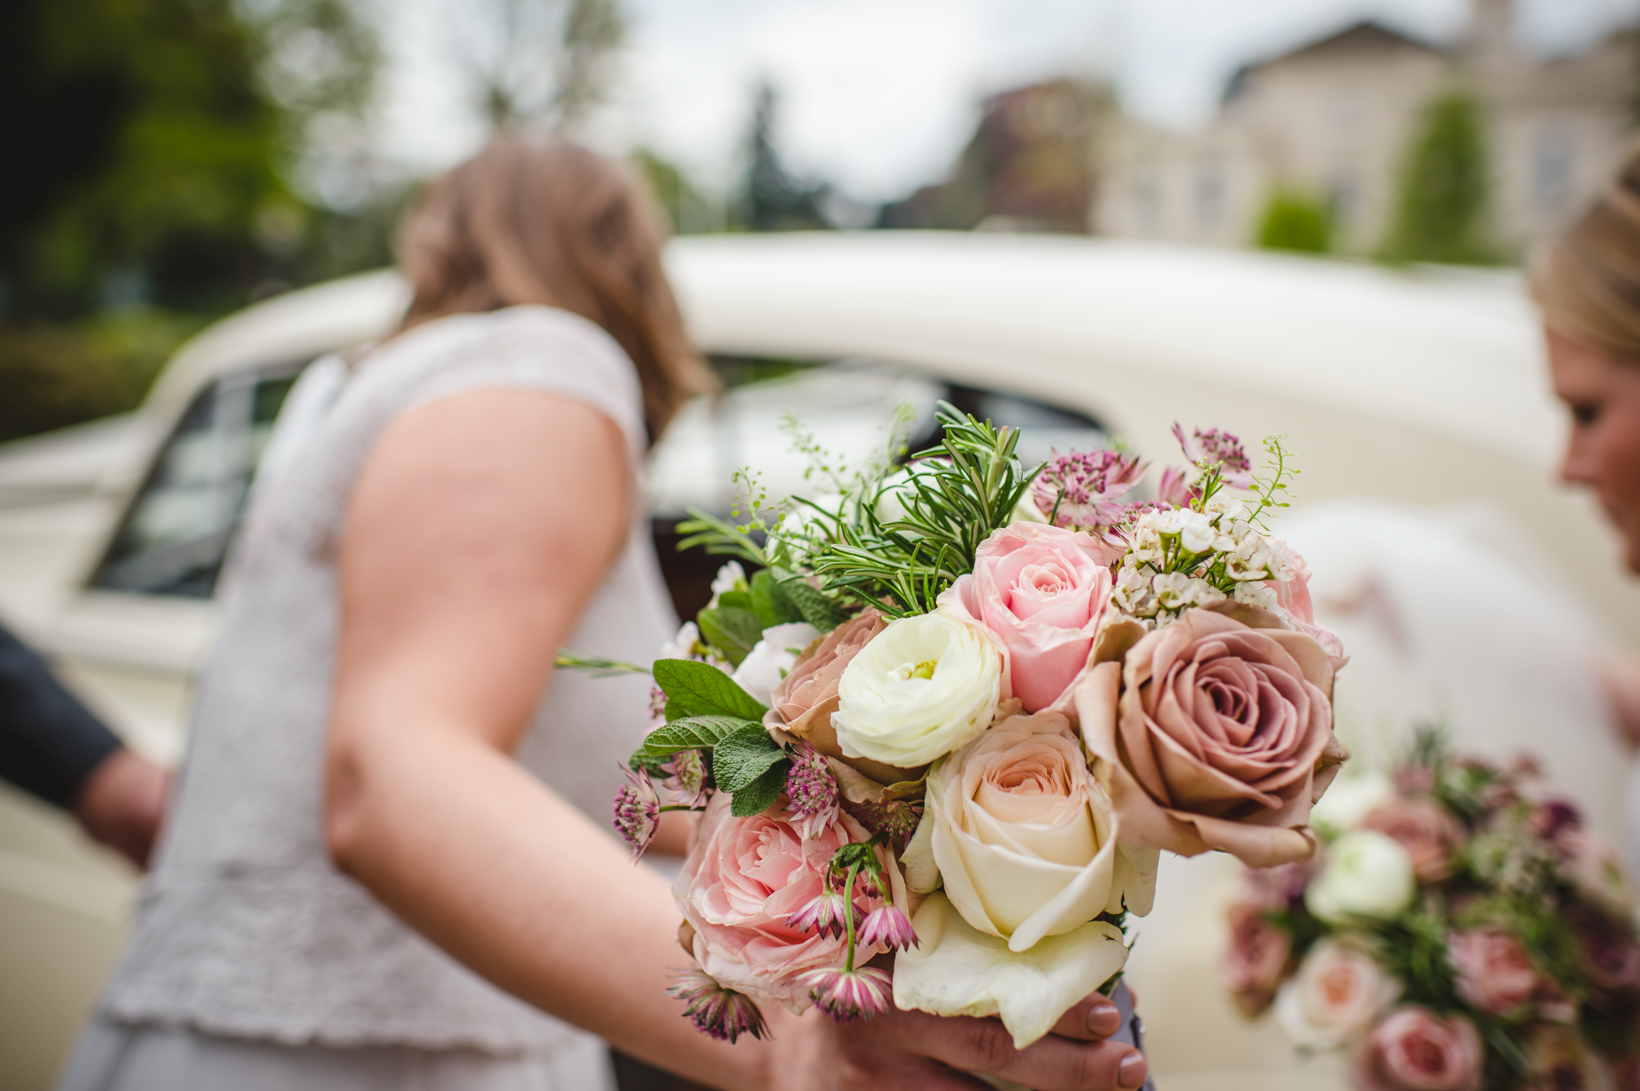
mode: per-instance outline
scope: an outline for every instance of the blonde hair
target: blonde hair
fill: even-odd
[[[681,404],[693,395],[715,389],[715,379],[689,341],[660,259],[665,235],[658,212],[642,183],[624,165],[563,139],[533,140],[504,135],[433,184],[400,229],[397,249],[399,264],[415,293],[400,330],[450,314],[488,311],[519,304],[542,304],[573,312],[599,325],[617,341],[635,365],[643,393],[645,420],[651,442],[657,439]]]
[[[1634,145],[1618,174],[1593,203],[1558,239],[1536,257],[1530,275],[1532,293],[1550,327],[1573,341],[1626,360],[1640,363],[1640,146]]]

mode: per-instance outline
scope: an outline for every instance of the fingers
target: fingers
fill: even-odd
[[[997,1018],[939,1018],[915,1012],[898,1013],[906,1021],[896,1030],[909,1036],[903,1040],[916,1043],[917,1051],[956,1069],[998,1075],[1040,1091],[1123,1091],[1142,1086],[1147,1071],[1143,1056],[1130,1046],[1122,1043],[1084,1041],[1049,1034],[1023,1051],[1015,1050],[1011,1035]]]
[[[1104,996],[1096,994],[1080,1002],[1061,1017],[1051,1032],[1062,1037],[1086,1041],[1101,1041],[1117,1033],[1121,1025],[1121,1017],[1117,1006]]]

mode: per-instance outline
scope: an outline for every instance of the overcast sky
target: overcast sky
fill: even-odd
[[[753,87],[770,79],[782,96],[777,140],[789,166],[867,200],[891,199],[940,176],[972,131],[981,98],[1003,88],[1057,74],[1111,77],[1127,109],[1160,123],[1185,128],[1209,119],[1226,78],[1239,65],[1325,33],[1354,18],[1371,16],[1429,39],[1451,41],[1467,26],[1469,0],[624,0],[630,26],[616,100],[596,127],[595,138],[613,151],[644,143],[710,186],[727,186],[738,169]],[[449,46],[452,23],[468,0],[402,0],[393,5],[383,145],[391,156],[418,172],[436,170],[469,153],[483,136],[466,105]],[[1640,14],[1640,0],[1519,0],[1519,34],[1532,49],[1549,54],[1576,49]]]

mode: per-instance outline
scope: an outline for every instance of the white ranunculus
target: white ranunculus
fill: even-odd
[[[1025,952],[1045,937],[1069,933],[1103,913],[1130,909],[1147,912],[1153,899],[1157,853],[1120,845],[1109,796],[1093,777],[1065,715],[1057,713],[1010,716],[940,762],[928,778],[925,812],[917,834],[902,857],[912,889],[928,893],[941,878],[948,898],[971,927],[1005,940],[1012,951]]]
[[[845,668],[839,683],[839,708],[831,720],[845,757],[865,758],[902,768],[917,768],[969,742],[989,725],[1001,693],[1002,656],[988,634],[978,626],[936,612],[897,620],[870,641]]]
[[[1310,821],[1313,827],[1326,836],[1335,836],[1358,826],[1372,810],[1394,798],[1395,792],[1389,778],[1380,773],[1370,772],[1352,775],[1347,772],[1334,780],[1324,796],[1312,806]]]
[[[1108,980],[1124,966],[1127,952],[1120,929],[1106,922],[1089,922],[1066,934],[1045,938],[1026,953],[1012,952],[1005,941],[971,928],[943,894],[933,894],[921,905],[913,921],[919,944],[896,957],[893,979],[895,1005],[902,1010],[920,1010],[946,1016],[999,1016],[1020,1050],[1046,1035],[1065,1012]]]
[[[1342,923],[1353,917],[1392,921],[1410,906],[1417,892],[1411,857],[1399,842],[1379,831],[1362,829],[1345,833],[1329,846],[1321,873],[1311,884],[1305,894],[1306,905],[1315,916],[1327,922]]]
[[[1330,1049],[1353,1042],[1369,1031],[1379,1012],[1396,999],[1400,985],[1382,971],[1370,953],[1358,946],[1327,937],[1311,947],[1294,978],[1281,985],[1274,1006],[1276,1019],[1295,1046],[1305,1049]]]
[[[813,641],[821,635],[815,627],[807,623],[799,622],[772,626],[763,630],[762,637],[733,672],[732,679],[745,691],[764,705],[771,705],[774,689],[791,669],[798,655]]]

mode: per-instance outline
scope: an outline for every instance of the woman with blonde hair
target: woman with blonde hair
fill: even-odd
[[[1531,277],[1533,294],[1543,313],[1551,376],[1556,394],[1567,406],[1573,420],[1560,475],[1566,482],[1592,489],[1623,540],[1627,568],[1640,575],[1640,145],[1634,146],[1616,177],[1581,216],[1534,262]],[[1619,722],[1632,744],[1640,745],[1640,662],[1613,659],[1601,665]]]
[[[559,646],[645,660],[676,627],[648,538],[640,482],[645,451],[681,403],[711,380],[687,340],[661,266],[656,215],[624,167],[569,143],[502,139],[434,185],[403,230],[399,259],[415,295],[399,332],[355,366],[311,440],[256,502],[230,578],[218,641],[200,685],[190,750],[130,944],[60,1084],[63,1091],[594,1089],[612,1085],[606,1042],[700,1083],[723,1088],[967,1088],[983,1086],[957,1069],[994,1073],[1042,1089],[1138,1087],[1146,1069],[1135,1050],[1101,1040],[1117,1029],[1115,1008],[1095,998],[1073,1010],[1047,1039],[1017,1054],[997,1021],[901,1014],[850,1027],[769,1011],[774,1039],[723,1044],[700,1035],[665,994],[679,919],[662,877],[632,863],[605,826],[619,765],[644,734],[645,685],[552,674]]]

